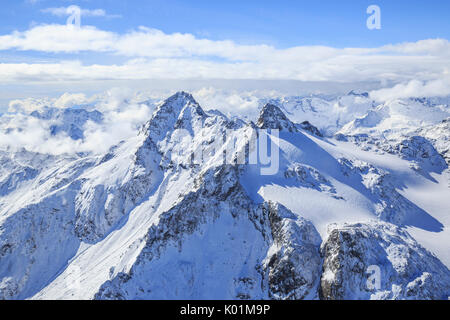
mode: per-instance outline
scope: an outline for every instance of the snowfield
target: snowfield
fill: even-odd
[[[333,97],[322,96],[265,98],[259,100],[257,115],[250,121],[236,113],[202,108],[190,93],[179,92],[166,99],[121,100],[114,109],[100,103],[63,109],[50,105],[40,105],[35,111],[17,110],[0,116],[0,299],[438,299],[447,300],[450,295],[450,98],[397,99],[380,103],[372,100],[369,94],[352,92],[346,95]],[[277,153],[275,174],[264,175],[265,161],[251,162],[254,135],[269,138],[268,143]],[[200,160],[196,156],[199,149],[204,151]]]

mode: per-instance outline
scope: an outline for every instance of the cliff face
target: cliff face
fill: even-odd
[[[407,233],[394,225],[385,223],[375,223],[373,224],[363,224],[347,225],[332,230],[328,238],[322,245],[322,254],[324,258],[320,290],[321,299],[339,300],[346,299],[409,299],[413,300],[434,299],[447,299],[450,290],[449,281],[449,270],[437,258],[422,247]]]

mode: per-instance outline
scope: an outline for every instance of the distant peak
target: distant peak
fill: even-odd
[[[179,91],[167,99],[166,101],[170,101],[183,100],[188,101],[194,104],[198,104],[197,103],[191,94],[187,92],[183,91]]]
[[[164,101],[157,109],[154,115],[154,118],[162,114],[170,114],[178,116],[181,112],[186,106],[190,105],[196,108],[200,108],[199,104],[196,101],[191,94],[183,91],[180,91],[171,96]]]
[[[279,117],[286,117],[282,111],[279,107],[273,104],[269,103],[267,103],[263,108],[261,112],[261,115],[271,115]]]
[[[358,96],[362,97],[369,98],[369,94],[366,92],[358,92],[354,90],[352,90],[346,95],[353,96]]]
[[[323,135],[318,128],[313,125],[308,121],[304,121],[298,126],[302,129],[309,132],[314,135],[319,137],[323,137]]]
[[[160,140],[165,137],[168,131],[174,128],[175,125],[181,121],[188,121],[193,115],[206,116],[203,110],[195,100],[192,95],[184,91],[180,91],[166,99],[157,109],[154,113],[151,119],[144,127],[144,132],[147,132],[147,135],[151,135],[153,140]]]
[[[276,129],[288,131],[293,132],[297,131],[296,127],[286,116],[279,107],[269,103],[264,106],[261,112],[259,118],[257,122],[257,126],[262,129]]]

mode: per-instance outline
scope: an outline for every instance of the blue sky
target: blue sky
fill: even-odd
[[[74,4],[87,9],[104,9],[108,15],[120,15],[122,18],[96,17],[83,17],[83,23],[120,33],[141,26],[159,29],[167,33],[182,32],[215,40],[230,39],[243,44],[267,43],[280,48],[302,45],[323,45],[337,47],[371,47],[391,43],[420,40],[430,38],[449,38],[450,30],[450,2],[445,0],[402,0],[388,1],[374,0],[306,1],[298,0],[258,1],[250,0],[242,1],[230,0],[224,1],[190,0],[151,0],[147,1],[135,0],[81,0],[77,1],[31,0],[21,0],[17,1],[1,0],[2,6],[0,13],[0,34],[9,33],[14,30],[24,30],[34,23],[65,23],[65,17],[56,17],[40,11],[45,8],[66,6]],[[366,8],[371,4],[377,4],[382,9],[382,29],[369,31],[366,27]]]
[[[379,82],[381,86],[416,81],[410,88],[432,84],[429,88],[435,91],[450,87],[450,18],[450,1],[386,0],[257,1],[253,0],[238,1],[138,0],[58,0],[0,0],[2,7],[0,11],[0,102],[16,97],[19,92],[23,95],[39,92],[60,92],[59,87],[85,91],[86,83],[95,83],[88,88],[105,87],[105,81],[133,81],[162,79],[185,80],[193,79],[246,80],[275,80],[352,83]],[[365,24],[369,16],[365,10],[373,3],[381,8],[381,30],[369,30]],[[74,4],[82,9],[81,28],[66,26],[67,15],[66,8]],[[23,86],[33,86],[32,90]]]

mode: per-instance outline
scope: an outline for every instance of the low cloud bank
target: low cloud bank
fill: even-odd
[[[398,84],[391,88],[386,88],[370,92],[370,96],[375,100],[381,102],[389,100],[405,98],[416,97],[445,97],[450,95],[450,76],[447,75],[440,79],[428,81],[413,80],[406,83]]]
[[[142,92],[136,92],[131,89],[115,88],[101,94],[90,96],[80,93],[66,93],[56,98],[12,100],[9,105],[9,112],[0,117],[0,149],[19,149],[24,148],[30,151],[57,155],[84,152],[99,154],[106,152],[110,147],[122,141],[136,136],[142,125],[151,118],[152,114],[159,103],[175,92],[170,90]],[[320,106],[330,106],[330,113],[334,112],[333,107],[339,106],[340,113],[348,111],[345,115],[339,115],[339,119],[352,120],[365,109],[358,113],[358,100],[362,106],[388,102],[394,99],[402,99],[412,97],[441,97],[450,95],[448,77],[443,79],[425,82],[419,81],[411,81],[388,88],[371,91],[368,99],[365,95],[358,96],[352,93],[346,96],[316,96]],[[281,98],[281,101],[290,101],[295,104],[302,99],[295,97],[291,98],[287,95],[275,90],[247,90],[221,89],[213,87],[205,87],[191,91],[193,96],[205,110],[215,109],[230,117],[236,116],[247,121],[255,120],[262,105],[272,99]],[[79,123],[80,116],[75,113],[67,118],[60,116],[66,110],[81,110],[102,112],[102,121],[88,118]],[[58,126],[69,127],[73,122],[83,133],[83,139],[73,139],[67,131],[61,130],[55,134],[53,127]],[[315,114],[315,124],[319,126],[322,114]],[[51,117],[39,117],[49,111],[53,109]],[[377,103],[373,104],[370,99],[374,99]],[[302,115],[297,114],[300,120]],[[301,110],[304,106],[296,110]]]
[[[55,99],[34,99],[16,100],[11,102],[9,108],[10,113],[0,116],[0,149],[20,149],[24,148],[29,151],[58,155],[85,152],[100,154],[105,152],[112,146],[125,139],[135,136],[144,122],[150,118],[155,106],[149,101],[139,101],[139,97],[133,96],[127,96],[129,100],[124,99],[124,93],[119,90],[112,90],[102,95],[88,98],[82,94],[65,94]],[[65,109],[78,110],[81,103],[88,111],[97,110],[103,114],[103,120],[99,122],[94,119],[84,119],[83,122],[77,123],[81,117],[75,112],[65,118],[58,111],[64,112]],[[83,139],[74,140],[67,132],[63,131],[54,134],[51,129],[57,126],[67,126],[70,130],[72,124],[79,126],[83,133]],[[36,116],[46,114],[48,110],[53,110],[51,118]],[[69,123],[64,123],[65,119]]]
[[[159,30],[143,27],[121,34],[86,25],[79,28],[63,25],[52,24],[35,26],[25,31],[17,31],[10,34],[0,35],[0,51],[32,51],[58,54],[72,54],[77,56],[81,52],[89,52],[91,57],[96,56],[99,63],[89,63],[79,60],[62,59],[46,63],[0,63],[0,82],[8,83],[23,81],[59,81],[116,79],[255,79],[352,82],[365,81],[389,81],[402,82],[414,80],[427,81],[440,79],[450,68],[450,41],[443,39],[429,39],[416,42],[389,45],[376,48],[337,48],[322,46],[299,46],[283,49],[264,44],[254,45],[243,45],[230,40],[219,41],[196,37],[192,34],[182,33],[167,34]],[[99,62],[108,60],[123,61],[119,63],[103,64]]]

